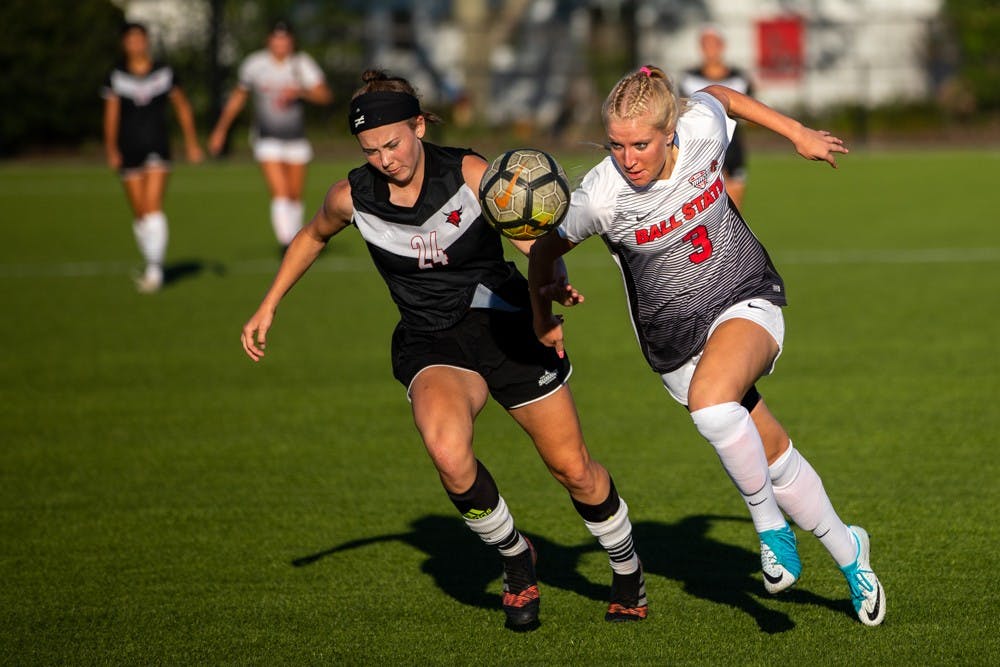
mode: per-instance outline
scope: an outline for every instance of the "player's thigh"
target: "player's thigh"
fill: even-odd
[[[290,198],[290,191],[288,182],[283,163],[278,161],[266,160],[259,163],[270,193],[272,198]]]
[[[688,395],[689,407],[692,411],[721,403],[740,401],[752,385],[770,369],[780,349],[773,336],[757,323],[743,318],[734,318],[721,323],[710,336],[692,377]]]
[[[485,380],[475,372],[450,366],[436,365],[422,369],[411,382],[409,392],[412,403],[414,421],[430,456],[449,491],[459,493],[469,489],[475,480],[476,465],[472,446],[473,426],[475,418],[484,406],[489,395]]]

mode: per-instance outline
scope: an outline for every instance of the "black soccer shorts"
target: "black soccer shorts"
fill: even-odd
[[[392,362],[394,375],[409,391],[413,380],[422,370],[435,365],[452,366],[476,372],[484,378],[493,398],[506,409],[512,409],[538,400],[554,392],[568,379],[572,369],[567,355],[560,359],[554,349],[541,344],[534,334],[530,309],[508,312],[490,309],[471,309],[457,324],[440,331],[417,331],[398,325],[392,338]]]

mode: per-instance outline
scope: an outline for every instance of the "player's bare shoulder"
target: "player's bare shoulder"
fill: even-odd
[[[481,181],[488,165],[487,161],[481,156],[475,153],[471,153],[464,156],[462,162],[462,169],[463,177],[466,183],[474,192],[478,192]]]
[[[329,188],[320,211],[315,220],[321,234],[326,235],[335,234],[351,223],[353,215],[353,203],[350,183],[346,178],[336,182]]]

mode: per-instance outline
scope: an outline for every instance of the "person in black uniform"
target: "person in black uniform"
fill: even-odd
[[[748,75],[741,69],[728,65],[725,60],[725,41],[719,30],[712,26],[705,26],[699,34],[699,44],[703,60],[698,67],[686,70],[679,84],[680,92],[684,97],[688,97],[712,84],[722,85],[749,96],[753,95],[752,83]],[[741,125],[737,123],[724,158],[723,171],[730,200],[740,209],[745,194],[747,177],[746,152],[743,129]]]
[[[147,30],[142,24],[126,23],[121,32],[123,58],[108,75],[102,93],[104,100],[104,138],[107,161],[111,168],[119,171],[128,201],[134,216],[133,227],[138,246],[146,262],[145,271],[135,282],[140,292],[156,292],[164,282],[162,266],[168,241],[168,224],[162,207],[170,166],[170,151],[166,109],[168,100],[172,104],[183,133],[187,158],[192,162],[202,162],[203,154],[198,142],[191,107],[173,71],[167,64],[154,60],[151,55]]]
[[[590,457],[582,435],[573,399],[566,381],[571,371],[569,361],[535,340],[526,279],[504,258],[500,235],[483,219],[477,192],[488,163],[472,150],[442,147],[422,141],[428,123],[439,120],[421,109],[413,87],[404,79],[368,69],[350,105],[349,124],[368,162],[331,187],[320,210],[292,241],[269,291],[242,331],[242,348],[255,361],[261,360],[278,303],[314,261],[331,237],[353,224],[362,235],[402,317],[392,337],[393,375],[406,387],[416,426],[448,495],[469,526],[486,543],[498,548],[504,564],[504,607],[508,628],[527,629],[537,625],[539,597],[534,565],[537,556],[532,545],[515,527],[512,515],[487,468],[475,456],[472,444],[474,420],[491,394],[528,433],[553,476],[568,489],[574,506],[608,554],[613,572],[611,599],[605,618],[610,621],[641,620],[648,613],[643,576],[633,544],[628,511],[606,470]],[[547,286],[545,293],[566,306],[583,298],[566,285],[564,274],[559,282]],[[519,250],[526,253],[532,242],[513,241]]]

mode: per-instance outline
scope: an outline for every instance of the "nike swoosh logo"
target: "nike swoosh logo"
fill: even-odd
[[[513,190],[516,185],[519,175],[523,168],[523,165],[518,165],[513,177],[509,180],[504,192],[498,195],[494,199],[495,203],[500,207],[503,208],[507,207],[512,196]]]
[[[762,571],[763,576],[769,583],[774,584],[781,582],[783,578],[783,574],[781,574],[776,577],[769,575],[766,571]]]
[[[636,222],[640,222],[650,216],[652,212],[650,211],[645,214],[640,216],[638,214],[636,217]]]
[[[879,585],[878,590],[878,594],[876,598],[876,602],[874,607],[871,612],[866,612],[868,619],[873,622],[877,619],[879,613],[883,595],[883,591],[881,585]]]
[[[750,308],[759,309],[763,310],[765,309],[760,306],[755,305],[753,302],[748,302],[747,306]]]
[[[750,506],[758,506],[762,504],[768,500],[768,498],[765,498],[755,503],[755,502],[751,501],[747,501]]]

